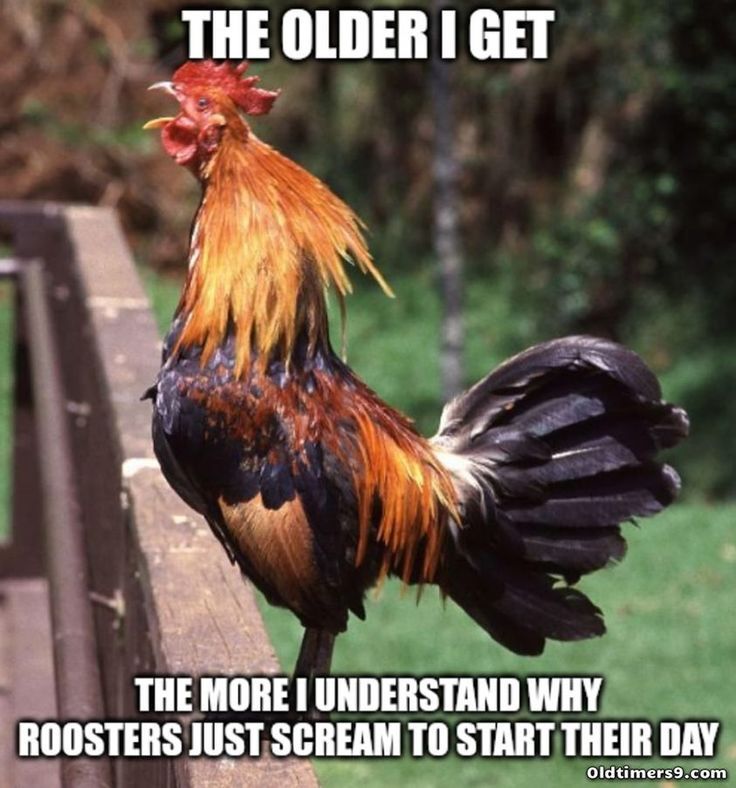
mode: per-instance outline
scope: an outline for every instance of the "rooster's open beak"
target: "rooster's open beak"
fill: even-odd
[[[159,129],[166,125],[175,119],[174,117],[160,117],[155,119],[150,120],[143,125],[142,128],[144,130]]]
[[[173,117],[161,117],[159,118],[153,119],[144,124],[142,128],[145,130],[157,129],[161,128],[173,120]],[[176,98],[176,92],[172,82],[168,81],[163,81],[152,84],[148,88],[148,90],[163,90],[170,94]]]
[[[148,90],[163,90],[169,93],[175,97],[177,96],[176,91],[172,82],[168,81],[163,81],[152,84],[148,88]]]

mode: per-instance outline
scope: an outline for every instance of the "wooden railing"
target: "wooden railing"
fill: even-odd
[[[206,526],[167,486],[153,457],[150,435],[150,403],[139,400],[158,372],[160,344],[153,316],[113,212],[106,209],[60,205],[0,202],[0,231],[9,238],[13,253],[0,272],[15,276],[17,284],[12,509],[10,542],[0,549],[0,579],[47,576],[51,603],[57,713],[62,717],[136,718],[132,678],[135,674],[267,674],[280,672],[251,590],[228,561]],[[61,760],[61,776],[64,786],[208,787],[317,785],[310,765],[305,761],[277,760],[265,755],[257,760],[165,759]],[[15,717],[30,716],[19,700],[12,709]]]

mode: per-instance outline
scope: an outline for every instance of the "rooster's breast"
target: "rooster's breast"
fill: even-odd
[[[325,357],[313,356],[288,367],[279,361],[259,365],[256,358],[247,374],[235,377],[231,339],[202,364],[199,349],[166,356],[156,387],[153,425],[155,450],[169,483],[188,504],[205,515],[230,555],[273,603],[288,607],[308,625],[317,625],[339,631],[345,628],[348,608],[362,614],[362,594],[369,580],[355,569],[357,515],[349,457],[354,425],[340,398],[349,395],[334,378],[338,372]]]

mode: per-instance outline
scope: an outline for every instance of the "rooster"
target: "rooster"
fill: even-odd
[[[504,647],[523,655],[540,655],[547,639],[573,641],[603,634],[602,612],[575,586],[580,577],[623,558],[626,546],[619,527],[625,520],[657,513],[673,501],[681,485],[674,469],[657,461],[657,453],[687,436],[685,411],[662,401],[657,378],[634,352],[605,339],[577,336],[548,341],[513,357],[444,407],[438,433],[428,440],[402,415],[385,403],[332,351],[324,292],[332,287],[341,303],[351,287],[343,263],[351,262],[392,294],[368,252],[358,217],[320,181],[257,138],[245,117],[269,113],[279,93],[257,87],[258,77],[245,77],[246,65],[193,60],[178,68],[171,82],[157,83],[178,101],[178,115],[151,121],[145,127],[160,129],[164,151],[198,178],[203,192],[191,229],[188,276],[163,351],[163,367],[149,395],[153,400],[153,441],[163,474],[185,502],[204,516],[230,558],[273,604],[289,608],[306,628],[294,674],[310,676],[329,672],[335,636],[346,630],[350,612],[363,619],[365,592],[388,574],[408,584],[435,584]]]

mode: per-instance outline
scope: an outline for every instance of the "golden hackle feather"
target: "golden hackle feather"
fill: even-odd
[[[224,339],[230,319],[235,325],[237,355],[236,375],[246,372],[253,349],[265,360],[277,349],[288,362],[300,327],[306,327],[313,347],[327,330],[323,290],[332,285],[341,301],[352,289],[344,266],[347,260],[353,261],[361,271],[370,273],[389,296],[392,292],[374,264],[365,244],[360,221],[349,207],[310,174],[255,137],[234,112],[219,149],[207,167],[205,195],[194,223],[191,254],[193,262],[179,308],[187,317],[178,346],[203,345],[205,360]]]
[[[429,582],[435,579],[441,556],[449,519],[459,521],[456,492],[450,478],[425,439],[415,432],[408,421],[376,400],[361,400],[362,407],[353,409],[358,429],[357,446],[361,456],[360,470],[354,480],[359,506],[359,538],[355,564],[360,564],[366,554],[374,513],[374,501],[380,501],[381,514],[376,539],[387,547],[380,573],[383,577],[390,569],[407,582],[413,575],[415,581]],[[415,565],[420,548],[423,555],[421,567]]]

